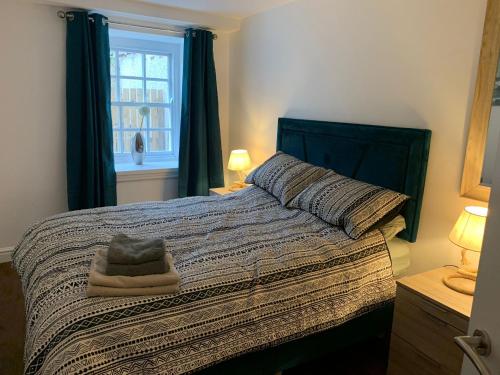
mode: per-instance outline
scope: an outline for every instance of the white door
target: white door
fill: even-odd
[[[500,375],[500,148],[497,152],[495,172],[489,206],[489,210],[480,262],[477,282],[468,334],[473,335],[474,330],[479,329],[485,330],[491,340],[491,354],[486,357],[482,356],[480,357],[492,375]],[[472,364],[470,360],[466,357],[462,371],[462,375],[475,375],[479,373]]]

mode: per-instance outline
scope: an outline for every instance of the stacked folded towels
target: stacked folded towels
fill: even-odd
[[[174,266],[172,255],[165,251],[163,240],[142,240],[130,238],[122,233],[113,238],[108,249],[99,249],[96,253],[90,268],[87,296],[137,296],[146,295],[169,294],[177,292],[179,288],[180,278],[178,273]]]

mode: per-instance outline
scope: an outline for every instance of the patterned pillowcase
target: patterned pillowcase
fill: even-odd
[[[290,202],[289,207],[302,209],[315,215],[327,222],[337,226],[342,226],[347,234],[355,240],[386,218],[393,218],[399,211],[409,197],[403,194],[346,177],[330,171],[318,181],[307,188]]]
[[[245,181],[247,183],[254,184],[262,188],[280,200],[281,204],[285,205],[308,186],[319,179],[327,173],[326,169],[311,165],[282,152],[278,152],[248,175]]]

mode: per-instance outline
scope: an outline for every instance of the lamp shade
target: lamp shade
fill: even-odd
[[[234,150],[231,152],[228,164],[228,169],[234,171],[241,171],[249,169],[251,166],[251,160],[249,154],[247,150],[241,150],[243,149],[239,150]]]
[[[475,206],[467,206],[461,214],[451,232],[449,236],[450,241],[463,248],[469,250],[479,252],[482,245],[485,226],[487,213],[488,212],[487,208]]]

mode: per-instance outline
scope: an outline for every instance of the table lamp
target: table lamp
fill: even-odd
[[[467,206],[458,219],[449,236],[450,241],[462,248],[461,265],[455,274],[447,276],[443,279],[444,284],[450,288],[462,293],[470,295],[474,295],[475,282],[477,275],[477,266],[472,265],[467,258],[467,251],[480,252],[483,240],[484,231],[488,209],[483,207],[473,206]]]
[[[230,187],[229,190],[236,191],[246,187],[247,186],[244,182],[244,171],[251,168],[251,160],[249,154],[247,150],[239,149],[241,150],[234,150],[231,152],[228,164],[228,169],[232,171],[236,171],[238,174],[239,181],[235,181]]]

